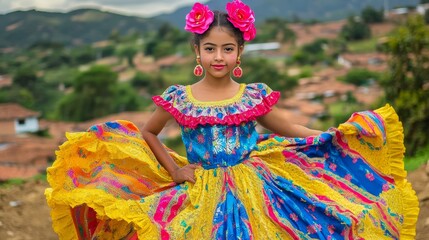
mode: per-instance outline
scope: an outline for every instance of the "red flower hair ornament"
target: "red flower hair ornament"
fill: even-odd
[[[249,6],[245,4],[240,0],[233,0],[233,2],[227,3],[226,8],[228,16],[228,20],[232,23],[234,27],[239,29],[243,34],[243,39],[246,41],[250,41],[255,38],[256,34],[256,29],[254,24],[255,20],[254,13]],[[186,16],[186,23],[185,30],[194,33],[198,34],[202,34],[207,30],[214,19],[214,13],[210,10],[208,6],[198,2],[193,5],[193,7],[191,10]]]

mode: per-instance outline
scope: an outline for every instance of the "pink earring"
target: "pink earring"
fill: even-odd
[[[238,57],[237,62],[236,61],[237,65],[233,70],[233,76],[237,78],[241,78],[243,74],[243,71],[241,67],[240,68],[241,60],[240,62],[240,57]]]
[[[198,76],[202,76],[204,70],[203,69],[203,68],[200,63],[200,56],[197,56],[196,60],[197,64],[194,69],[194,75],[198,77]]]

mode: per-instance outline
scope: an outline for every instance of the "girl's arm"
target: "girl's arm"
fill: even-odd
[[[144,139],[147,143],[154,154],[158,161],[167,171],[171,176],[176,183],[181,183],[187,181],[195,183],[194,175],[194,171],[198,165],[191,164],[181,168],[175,162],[168,153],[157,136],[161,131],[169,120],[173,117],[161,107],[157,107],[149,120],[144,126],[141,132]]]
[[[274,106],[272,110],[268,113],[262,116],[257,119],[258,123],[267,129],[273,132],[282,136],[291,137],[306,137],[314,135],[318,135],[322,133],[322,131],[311,129],[301,125],[295,124],[290,123],[287,118],[283,111],[278,108]]]

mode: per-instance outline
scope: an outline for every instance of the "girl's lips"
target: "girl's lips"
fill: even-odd
[[[221,70],[226,66],[224,65],[212,65],[212,67],[216,70]]]

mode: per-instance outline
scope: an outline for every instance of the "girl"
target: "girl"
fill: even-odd
[[[402,127],[393,109],[389,105],[374,111],[355,113],[348,122],[324,132],[289,123],[275,106],[280,94],[262,83],[240,84],[229,76],[241,77],[240,58],[243,52],[244,41],[251,41],[255,36],[253,11],[239,0],[227,4],[226,13],[214,11],[197,2],[186,18],[186,29],[194,34],[194,46],[197,62],[194,73],[203,78],[196,83],[188,86],[176,85],[170,87],[161,95],[153,98],[157,108],[140,133],[132,123],[124,121],[109,122],[91,127],[87,133],[67,133],[68,141],[61,146],[54,164],[48,170],[48,180],[52,187],[45,192],[52,211],[53,227],[62,239],[413,239],[418,208],[417,197],[405,178],[406,173],[403,169]],[[171,151],[158,140],[157,136],[169,120],[173,118],[179,123],[187,153],[186,159]],[[273,135],[259,135],[255,129],[257,123],[272,131]]]

